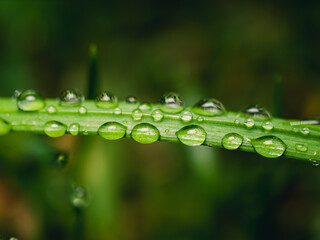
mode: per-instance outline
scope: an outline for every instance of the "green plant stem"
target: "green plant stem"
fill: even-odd
[[[91,134],[98,134],[98,130],[101,125],[107,122],[117,122],[122,124],[127,128],[125,137],[131,137],[131,132],[134,126],[140,123],[149,123],[155,126],[159,130],[160,134],[159,140],[171,142],[180,142],[175,133],[183,127],[189,125],[194,125],[201,126],[207,133],[206,139],[203,145],[219,147],[222,147],[222,138],[229,133],[236,133],[241,135],[244,139],[242,145],[238,148],[243,151],[254,152],[255,150],[249,141],[264,136],[275,136],[281,139],[287,146],[284,156],[297,159],[306,160],[319,160],[320,140],[320,127],[316,125],[301,125],[299,120],[288,120],[276,118],[268,119],[255,119],[253,128],[248,128],[245,123],[251,117],[241,113],[233,112],[228,112],[223,115],[211,117],[202,116],[192,113],[194,119],[187,123],[181,122],[180,113],[174,114],[164,113],[164,117],[162,121],[158,122],[154,121],[152,115],[152,110],[159,109],[159,105],[151,105],[152,109],[144,112],[141,120],[135,121],[132,116],[133,110],[138,108],[139,104],[131,104],[123,102],[119,102],[118,109],[121,109],[121,114],[115,113],[115,109],[108,109],[98,108],[93,100],[86,100],[80,105],[88,110],[85,114],[79,112],[80,106],[76,107],[70,107],[60,106],[58,100],[54,99],[46,99],[46,105],[42,110],[34,112],[25,112],[17,109],[16,100],[9,98],[0,98],[0,117],[11,124],[11,131],[16,132],[28,132],[44,134],[44,126],[46,122],[54,120],[63,123],[68,127],[71,123],[76,123],[80,124],[80,134],[86,135]],[[308,151],[302,152],[296,149],[296,144],[303,144],[308,147]],[[273,126],[272,130],[266,130],[261,126],[267,121],[272,122]],[[46,110],[53,105],[58,111],[54,114],[50,113]],[[302,132],[307,128],[309,133]],[[189,107],[184,110],[192,111]],[[70,133],[68,129],[66,133]]]

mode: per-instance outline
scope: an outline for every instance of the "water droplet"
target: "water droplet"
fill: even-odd
[[[225,113],[225,109],[222,103],[219,101],[213,98],[206,98],[208,99],[203,99],[196,103],[192,109],[192,111],[200,115],[209,116],[214,116],[221,115]]]
[[[45,102],[44,100],[36,91],[32,90],[28,90],[24,91],[18,96],[17,101],[17,108],[23,111],[36,111],[40,110],[45,106]]]
[[[273,129],[273,123],[269,121],[264,121],[266,122],[263,122],[262,126],[265,130],[269,131]]]
[[[165,133],[167,134],[171,131],[169,129],[165,129]]]
[[[78,123],[72,123],[71,125],[70,123],[69,129],[69,133],[72,135],[77,135],[79,134],[80,126]]]
[[[195,119],[200,123],[204,121],[204,118],[200,116]]]
[[[191,112],[189,111],[184,111],[180,114],[180,118],[183,123],[187,123],[191,121],[193,118],[193,116]]]
[[[59,165],[59,166],[63,167],[67,164],[68,160],[68,155],[65,153],[60,153],[57,158],[57,162]]]
[[[104,138],[108,140],[116,140],[124,137],[126,133],[126,127],[123,125],[117,122],[107,122],[99,127],[98,132],[99,135]]]
[[[303,128],[299,131],[304,135],[308,135],[310,132],[309,128]]]
[[[247,119],[245,122],[246,127],[249,129],[253,128],[255,124],[253,119]]]
[[[84,97],[83,95],[79,90],[75,89],[68,89],[61,93],[59,100],[60,98],[60,105],[63,106],[69,107],[77,106],[82,105],[80,104],[84,101]]]
[[[73,184],[72,187],[71,201],[72,205],[76,208],[84,208],[88,206],[89,206],[90,203],[88,194],[85,188],[81,186],[75,185],[77,184]]]
[[[126,99],[126,101],[127,103],[134,104],[138,102],[137,98],[133,96],[128,96]]]
[[[160,109],[161,107],[161,110],[167,113],[177,113],[181,112],[184,108],[184,102],[181,97],[178,94],[171,92],[162,97],[159,101],[161,104]]]
[[[177,130],[176,135],[181,142],[186,145],[191,146],[198,146],[204,143],[206,136],[207,135],[205,131],[202,127],[194,125],[190,125],[182,128],[178,131]]]
[[[47,109],[47,113],[50,114],[55,114],[57,111],[56,107],[51,105],[51,107],[50,105]]]
[[[157,109],[153,111],[151,115],[152,115],[153,120],[156,122],[160,122],[163,118],[164,116],[162,111],[158,109]]]
[[[115,108],[114,111],[114,115],[121,115],[122,112],[120,108]]]
[[[320,165],[320,161],[313,159],[308,160],[310,161],[313,166],[318,167]]]
[[[277,137],[273,136],[264,136],[259,138],[251,140],[250,142],[253,146],[256,152],[261,155],[270,158],[276,158],[282,156],[286,149],[287,148],[285,144],[282,140]]]
[[[10,132],[11,128],[11,124],[5,120],[0,118],[0,136],[6,135],[6,134]]]
[[[235,122],[234,120],[235,125],[239,125],[240,124],[240,120],[239,119],[235,119]]]
[[[295,147],[297,151],[306,152],[308,149],[308,147],[302,144],[296,144]]]
[[[135,109],[134,111],[133,109],[132,116],[132,117],[134,121],[138,121],[142,119],[143,114],[142,114],[141,110],[137,109]]]
[[[81,107],[79,108],[79,112],[82,116],[83,115],[87,114],[87,108],[85,107]]]
[[[12,237],[8,240],[18,240],[18,238],[14,237]]]
[[[270,118],[270,115],[268,111],[262,107],[257,105],[250,105],[242,111],[244,113],[248,115],[250,115],[254,118],[258,118],[263,119]]]
[[[55,121],[50,121],[45,124],[44,129],[45,134],[50,137],[59,137],[64,135],[66,131],[66,126],[63,124],[59,122]]]
[[[15,90],[14,91],[14,92],[12,96],[12,99],[15,100],[17,99],[22,92],[22,91],[17,89]]]
[[[145,112],[146,111],[150,111],[151,109],[151,105],[148,103],[141,103],[138,108],[142,111]]]
[[[222,140],[222,146],[227,149],[232,150],[238,149],[241,145],[243,142],[243,137],[240,135],[236,133],[229,133],[224,136]]]
[[[320,125],[320,119],[309,119],[307,120],[296,121],[289,123],[293,126],[296,125]]]
[[[114,108],[118,106],[118,100],[116,96],[109,92],[105,91],[103,92],[101,92],[97,97],[95,101],[97,107],[102,108]]]
[[[131,135],[134,140],[140,143],[147,144],[152,143],[158,140],[160,136],[159,130],[154,126],[150,124],[146,123],[142,123],[137,125],[132,129]]]

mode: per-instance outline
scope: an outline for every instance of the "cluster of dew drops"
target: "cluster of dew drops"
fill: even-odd
[[[190,111],[185,109],[184,100],[177,94],[172,92],[163,96],[159,101],[159,108],[152,111],[151,115],[154,122],[158,122],[162,121],[164,117],[164,113],[171,114],[180,114],[180,119],[183,123],[187,123],[191,122],[196,114],[198,116],[195,120],[200,123],[204,120],[204,117],[212,117],[225,114],[226,110],[221,102],[213,98],[202,99],[193,106]],[[249,140],[256,152],[265,157],[274,158],[282,156],[287,147],[285,143],[277,137],[271,135]],[[46,104],[44,100],[38,93],[33,90],[27,90],[14,95],[14,97],[17,101],[17,106],[19,110],[28,112],[33,111],[38,111],[44,108]],[[207,133],[201,126],[192,124],[185,126],[175,133],[178,139],[184,144],[190,146],[195,146],[202,145],[206,139]],[[139,123],[132,128],[131,136],[135,141],[146,144],[159,140],[160,134],[158,129],[153,125],[149,123]],[[242,112],[250,117],[244,123],[249,130],[255,125],[254,119],[265,120],[261,126],[267,131],[273,130],[273,125],[270,120],[271,116],[264,108],[256,105],[252,105],[244,109]],[[84,100],[83,94],[79,91],[75,89],[70,89],[63,92],[60,96],[59,101],[59,105],[65,107],[78,107],[79,114],[87,114],[87,109],[81,105]],[[98,134],[102,137],[109,140],[114,140],[122,138],[126,135],[127,128],[121,123],[113,121],[105,123],[99,127]],[[115,115],[121,115],[121,110],[118,106],[118,100],[116,96],[109,92],[105,91],[99,94],[95,100],[96,107],[106,109],[113,109]],[[240,134],[234,133],[228,133],[221,139],[221,146],[227,149],[232,150],[238,149],[242,144],[244,140]],[[67,130],[65,125],[56,121],[48,121],[44,127],[44,132],[51,137],[58,137],[64,135]],[[151,105],[147,103],[141,103],[138,107],[133,110],[131,115],[134,121],[139,121],[143,118],[143,113],[152,109]],[[68,128],[69,133],[73,135],[78,135],[80,130],[80,123],[72,123]],[[137,104],[138,100],[133,95],[126,98],[126,104]],[[309,149],[304,144],[296,144],[296,151],[305,152]],[[48,114],[54,114],[58,111],[55,106],[48,106],[46,110]],[[306,135],[310,132],[308,128],[304,128],[300,131]],[[309,160],[315,165],[319,165],[319,162],[315,160]],[[236,119],[234,123],[236,125],[241,123]],[[319,120],[317,123],[306,123],[309,124],[319,124]],[[5,126],[4,120],[1,125]],[[168,128],[165,132],[169,132]]]

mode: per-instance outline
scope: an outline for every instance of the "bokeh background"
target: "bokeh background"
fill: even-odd
[[[34,89],[49,98],[56,98],[65,88],[76,88],[88,93],[89,60],[88,51],[90,43],[98,45],[98,67],[99,89],[111,91],[121,99],[133,94],[143,101],[156,102],[164,92],[173,91],[180,93],[189,106],[201,98],[214,97],[222,101],[228,110],[238,111],[250,104],[261,104],[272,112],[279,108],[284,118],[317,118],[320,114],[320,1],[314,1],[193,1],[178,1],[116,0],[88,2],[74,1],[30,1],[0,0],[0,96],[10,97],[15,90]],[[7,239],[14,236],[20,239],[115,239],[138,240],[244,239],[320,239],[320,169],[308,163],[290,159],[266,159],[256,154],[205,147],[188,147],[181,144],[160,142],[144,145],[125,139],[112,142],[96,136],[66,136],[56,139],[30,134],[12,133],[0,138],[0,238]],[[75,184],[85,187],[87,207],[75,208],[71,202]],[[62,154],[68,155],[67,164],[63,167],[56,162]],[[275,79],[283,78],[283,88],[275,91]]]

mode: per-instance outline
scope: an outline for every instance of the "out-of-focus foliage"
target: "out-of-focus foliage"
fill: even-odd
[[[71,2],[57,1],[18,1],[2,0],[0,4],[0,96],[11,96],[15,89],[36,89],[46,97],[55,97],[66,88],[79,88],[84,92],[88,92],[88,45],[93,42],[98,46],[100,88],[114,92],[120,99],[133,94],[143,101],[155,101],[166,91],[178,91],[190,106],[202,97],[214,97],[222,101],[228,110],[238,110],[249,104],[262,104],[272,111],[273,78],[280,75],[284,80],[282,117],[291,118],[308,118],[320,116],[320,100],[320,3],[316,1],[270,1],[266,2],[236,1],[120,1]],[[82,137],[68,136],[56,139],[26,134],[9,134],[0,138],[0,234],[6,239],[13,236],[24,239],[247,239],[320,239],[320,210],[318,203],[320,192],[320,169],[306,163],[288,159],[266,159],[253,154],[200,147],[194,148],[160,142],[149,145],[142,145],[126,139],[113,142],[94,136]],[[61,152],[69,155],[67,164],[63,167],[57,163]]]

